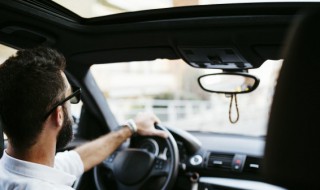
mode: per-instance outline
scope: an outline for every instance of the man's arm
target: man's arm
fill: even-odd
[[[109,133],[98,138],[75,149],[75,150],[80,156],[84,165],[84,171],[87,171],[103,161],[107,157],[113,152],[127,139],[131,137],[132,133],[129,127],[124,127],[117,131]],[[137,126],[137,134],[145,136],[153,136],[153,135],[162,137],[166,138],[168,135],[166,132],[154,129],[154,124],[159,123],[159,119],[154,115],[149,113],[143,113],[138,115],[134,120]]]
[[[100,163],[121,145],[125,140],[131,136],[131,132],[129,128],[125,127],[115,132],[111,132],[101,137],[83,145],[75,149],[75,150],[80,156],[84,165],[84,171],[87,171],[93,167]]]

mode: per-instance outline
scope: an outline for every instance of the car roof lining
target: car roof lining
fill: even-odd
[[[64,19],[53,14],[45,13],[41,11],[34,13],[31,8],[18,12],[11,12],[6,10],[8,3],[0,2],[4,6],[0,6],[0,41],[18,49],[32,47],[40,45],[47,45],[55,48],[64,53],[68,60],[68,64],[77,65],[82,64],[89,65],[95,63],[107,63],[128,61],[149,60],[160,58],[176,59],[181,57],[178,48],[182,46],[233,46],[237,48],[243,57],[253,64],[256,69],[267,59],[276,59],[281,58],[279,50],[281,49],[287,30],[294,16],[301,6],[314,5],[314,3],[279,3],[201,6],[197,7],[182,7],[149,11],[135,12],[90,19]],[[18,37],[14,33],[2,35],[7,27],[23,28],[18,34],[25,33],[22,37],[29,36],[28,40],[14,40]],[[166,10],[169,15],[161,17]]]
[[[174,50],[169,47],[149,47],[145,48],[132,48],[114,49],[98,51],[82,53],[73,55],[69,57],[72,63],[76,63],[77,64],[81,63],[91,65],[93,64],[108,63],[131,61],[140,61],[143,56],[143,60],[153,60],[158,58],[175,59],[179,59],[179,56],[177,56]],[[126,56],[123,55],[125,54]]]

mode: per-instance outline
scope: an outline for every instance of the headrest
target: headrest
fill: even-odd
[[[283,65],[278,80],[271,111],[266,141],[263,175],[268,182],[291,189],[320,189],[320,164],[317,162],[320,161],[320,94],[320,9],[312,9],[299,16],[289,32],[285,52]]]

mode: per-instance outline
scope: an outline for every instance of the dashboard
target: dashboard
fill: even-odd
[[[195,169],[202,174],[206,176],[219,176],[224,177],[226,174],[229,178],[231,176],[235,178],[255,179],[256,180],[260,178],[259,174],[261,170],[262,165],[262,160],[265,142],[263,137],[248,137],[236,135],[218,134],[212,133],[190,132],[193,136],[201,142],[201,148],[195,152],[188,155],[188,162],[186,163],[189,169]],[[203,162],[194,162],[199,160],[199,158]]]
[[[212,189],[219,190],[226,189],[230,190],[237,189],[283,189],[278,187],[262,182],[261,172],[263,155],[265,143],[265,137],[252,137],[237,135],[196,132],[191,131],[187,132],[176,128],[167,128],[176,140],[179,152],[179,172],[178,179],[175,185],[177,189],[186,189],[186,183],[190,187],[197,185],[198,189],[202,189],[207,190]],[[131,147],[143,149],[156,155],[169,159],[172,158],[170,154],[163,139],[156,137],[139,137],[139,140],[131,140]]]

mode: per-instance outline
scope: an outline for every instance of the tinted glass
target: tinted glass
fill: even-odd
[[[218,4],[223,4],[246,3],[252,3],[275,2],[316,2],[319,0],[308,0],[310,1],[303,0],[297,1],[299,0],[128,0],[101,0],[97,1],[91,0],[52,0],[61,5],[80,16],[85,18],[89,18],[110,15],[114,14],[130,12],[146,10],[166,8],[174,7],[193,6],[205,5]]]

